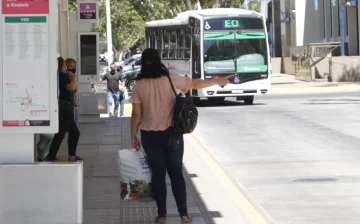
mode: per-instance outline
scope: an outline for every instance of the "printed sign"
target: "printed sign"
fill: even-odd
[[[2,18],[3,20],[3,69],[3,105],[2,109],[3,121],[3,127],[26,126],[50,126],[50,115],[49,110],[50,106],[49,91],[49,68],[48,23],[48,15],[35,15],[12,16],[8,14]],[[32,68],[31,75],[27,75],[23,68]]]
[[[98,18],[98,6],[97,2],[79,2],[78,8],[79,16],[79,20],[88,21],[97,20]]]
[[[225,18],[219,18],[207,19],[204,23],[204,28],[206,31],[219,30],[228,30],[249,29],[263,30],[264,28],[263,20],[259,18],[233,17],[234,18],[230,18],[232,17],[224,19]]]
[[[49,0],[35,0],[37,1],[31,0],[2,0],[2,14],[49,14]]]
[[[225,20],[224,23],[224,27],[227,28],[240,28],[240,24],[239,20]]]
[[[247,66],[238,66],[237,68],[237,72],[241,73],[246,72],[246,73],[257,72],[266,72],[268,70],[268,66],[266,65],[251,65]]]

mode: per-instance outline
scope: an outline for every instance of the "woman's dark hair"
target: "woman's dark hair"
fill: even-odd
[[[169,72],[165,65],[161,63],[161,60],[159,52],[155,49],[152,48],[148,48],[143,51],[141,58],[141,69],[140,73],[137,77],[136,80],[151,78],[161,78],[159,77],[165,76],[169,74]]]
[[[58,71],[61,71],[65,62],[65,61],[62,57],[58,57],[57,59],[58,61]]]

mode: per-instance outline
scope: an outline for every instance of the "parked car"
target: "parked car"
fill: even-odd
[[[141,67],[141,57],[135,59],[134,60],[126,65],[122,65],[123,69],[123,72],[132,71],[130,70],[135,70]]]
[[[116,66],[123,66],[123,67],[128,65],[136,59],[141,57],[141,54],[137,54],[133,55],[127,58],[123,61],[115,62]]]
[[[122,63],[116,62],[115,62],[117,69],[118,72],[122,66],[123,70],[123,72],[125,72],[133,70],[133,65],[136,68],[141,67],[141,57],[134,56],[135,57],[131,58],[132,56],[131,56]],[[102,75],[104,75],[109,69],[108,67],[104,67],[103,70]],[[132,59],[129,59],[130,58]]]
[[[127,88],[129,92],[131,92],[133,88],[136,81],[136,78],[139,73],[140,73],[141,67],[136,67],[132,68],[132,69],[125,72],[123,72],[123,74],[125,81],[125,85]]]
[[[107,62],[107,55],[105,52],[104,54],[100,54],[99,57],[99,61],[102,62]]]

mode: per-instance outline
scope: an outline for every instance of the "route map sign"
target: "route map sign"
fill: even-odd
[[[2,48],[1,52],[2,64],[1,68],[2,80],[2,129],[9,129],[29,127],[44,127],[57,126],[57,118],[54,124],[54,115],[50,114],[55,112],[51,102],[57,100],[53,98],[54,95],[50,93],[54,86],[56,92],[56,82],[52,83],[54,79],[50,76],[54,76],[56,81],[56,60],[52,49],[56,49],[56,41],[52,41],[50,33],[51,26],[50,5],[50,0],[2,0],[1,11],[1,30]],[[56,29],[55,31],[55,40],[56,38]]]

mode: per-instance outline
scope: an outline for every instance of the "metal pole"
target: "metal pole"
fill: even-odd
[[[345,12],[346,8],[344,4],[342,3],[340,6],[340,14],[341,20],[340,22],[341,26],[340,24],[341,30],[341,55],[344,56],[345,56]]]
[[[108,63],[108,67],[110,67],[110,65],[113,61],[113,57],[112,42],[112,37],[111,20],[111,15],[110,4],[110,0],[106,0],[106,23],[107,35],[106,33],[107,39],[107,45]]]

